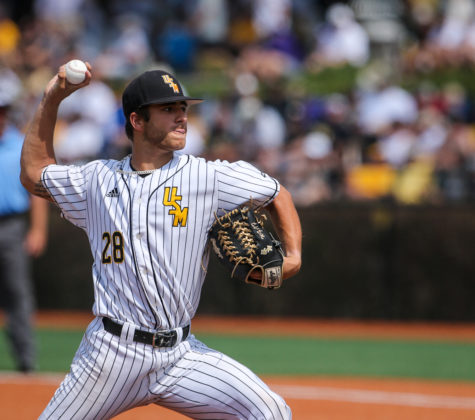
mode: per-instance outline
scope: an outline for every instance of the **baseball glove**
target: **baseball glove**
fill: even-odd
[[[216,219],[209,232],[209,238],[214,251],[219,259],[231,272],[231,278],[243,281],[266,288],[273,289],[279,288],[282,284],[283,264],[283,252],[280,241],[276,240],[271,234],[264,229],[264,223],[266,216],[246,207],[241,207],[233,210]],[[251,274],[256,270],[260,271],[260,278],[254,278]]]

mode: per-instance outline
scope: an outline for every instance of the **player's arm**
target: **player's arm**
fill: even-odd
[[[53,145],[53,137],[60,103],[68,96],[76,90],[89,84],[91,78],[90,67],[88,64],[89,70],[83,83],[76,85],[68,83],[65,78],[65,69],[62,65],[57,74],[51,79],[46,88],[42,99],[29,126],[24,142],[21,157],[21,173],[20,178],[23,185],[31,194],[36,195],[51,200],[50,195],[44,187],[41,181],[41,174],[44,168],[50,164],[56,163]]]
[[[286,256],[284,257],[283,274],[284,279],[294,276],[299,272],[301,265],[301,254],[302,232],[300,220],[289,191],[281,185],[279,194],[266,208],[270,215],[273,224],[283,244]]]

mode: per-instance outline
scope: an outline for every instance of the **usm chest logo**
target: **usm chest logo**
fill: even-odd
[[[177,187],[165,187],[163,202],[164,206],[173,207],[169,210],[168,214],[173,216],[173,226],[176,227],[179,225],[186,226],[188,213],[188,207],[184,207],[182,208],[178,202],[182,201],[182,196],[177,195]]]

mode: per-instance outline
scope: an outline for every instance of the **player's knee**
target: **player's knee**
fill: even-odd
[[[292,419],[292,415],[290,407],[289,407],[283,399],[281,399],[281,401],[279,405],[279,413],[282,413],[282,416],[283,420],[290,420]]]
[[[292,416],[290,407],[286,403],[282,397],[275,393],[271,392],[268,397],[267,406],[271,409],[264,420],[274,420],[278,419],[287,420],[291,420]]]

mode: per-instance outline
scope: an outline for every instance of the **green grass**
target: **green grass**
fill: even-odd
[[[330,339],[278,338],[274,337],[258,338],[227,336],[201,336],[204,342],[211,347],[218,349],[242,362],[255,371],[263,374],[336,375],[386,377],[402,377],[461,380],[475,381],[475,343],[467,343],[390,340],[356,339]]]
[[[248,366],[258,374],[271,375],[327,375],[410,378],[475,381],[475,343],[440,341],[353,339],[341,339],[274,337],[225,336],[200,334],[196,336],[209,346],[225,353]],[[62,372],[67,371],[84,332],[80,331],[38,329],[36,333],[39,351],[39,371]],[[13,363],[7,348],[4,333],[0,337],[0,370],[9,370],[13,368]]]
[[[69,371],[70,364],[82,338],[83,331],[73,330],[61,330],[37,329],[36,334],[38,353],[38,367],[40,371],[51,372],[64,372]],[[0,370],[9,370],[14,368],[14,363],[12,359],[4,331],[1,331],[0,340]]]

